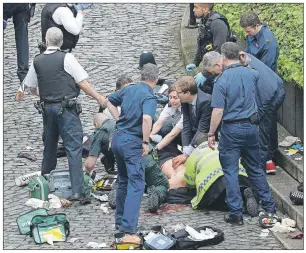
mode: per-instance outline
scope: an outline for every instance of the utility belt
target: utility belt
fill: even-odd
[[[256,113],[251,116],[252,117],[242,119],[232,120],[223,120],[223,124],[233,124],[244,123],[259,124],[259,120],[258,113]]]
[[[58,112],[59,117],[63,112],[66,109],[75,109],[75,110],[78,116],[82,111],[82,108],[76,97],[71,99],[64,97],[64,99],[56,101],[46,101],[42,100],[40,101],[36,101],[36,103],[34,103],[34,107],[38,110],[39,114],[42,114],[44,117],[44,113],[45,105],[52,104],[60,104],[60,108]]]

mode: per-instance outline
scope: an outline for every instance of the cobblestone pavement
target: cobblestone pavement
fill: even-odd
[[[176,78],[184,74],[184,69],[180,53],[180,23],[186,4],[126,4],[122,5],[112,4],[96,4],[95,9],[85,16],[84,29],[74,54],[84,68],[88,71],[93,85],[100,92],[107,94],[114,90],[116,78],[119,74],[130,73],[135,80],[139,79],[138,62],[138,57],[143,50],[153,50],[162,77]],[[18,176],[35,171],[40,169],[43,148],[41,139],[42,127],[42,119],[35,109],[33,104],[36,98],[28,93],[21,103],[15,102],[15,96],[19,85],[16,73],[16,56],[13,25],[11,21],[4,33],[4,234],[4,249],[84,249],[89,241],[110,243],[113,239],[114,227],[114,211],[109,208],[110,214],[103,214],[98,201],[94,200],[86,207],[75,204],[67,209],[59,209],[55,211],[66,212],[70,220],[71,228],[70,238],[75,237],[82,239],[74,243],[57,243],[53,246],[47,244],[41,245],[36,245],[33,239],[28,236],[20,235],[16,223],[16,218],[21,214],[31,209],[24,205],[28,198],[27,186],[23,188],[15,186],[14,179]],[[259,238],[261,228],[256,224],[246,224],[240,227],[231,227],[223,221],[224,212],[214,212],[206,213],[193,210],[189,207],[179,212],[170,211],[160,215],[149,215],[145,209],[147,198],[144,196],[139,224],[147,228],[152,225],[161,224],[167,228],[180,223],[193,226],[206,225],[218,227],[225,232],[225,241],[216,246],[205,247],[209,249],[282,249],[281,245],[271,234],[265,238]],[[37,44],[40,40],[40,13],[42,5],[38,3],[35,15],[29,26],[30,46],[30,60],[38,53]],[[83,112],[81,117],[85,134],[92,130],[92,119],[94,114],[98,109],[97,103],[82,93]],[[35,148],[31,152],[37,156],[38,160],[33,162],[17,157],[18,152],[25,150],[26,145]],[[67,168],[67,160],[61,157],[58,161],[58,168]],[[103,172],[100,162],[98,164],[99,173]]]

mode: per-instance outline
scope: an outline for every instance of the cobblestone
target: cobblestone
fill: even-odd
[[[89,74],[92,85],[101,93],[108,94],[114,90],[116,78],[121,74],[126,73],[130,74],[135,80],[139,80],[138,59],[143,50],[152,50],[160,71],[160,77],[177,78],[185,74],[180,52],[180,24],[186,4],[95,4],[95,9],[85,16],[84,29],[77,46],[73,53]],[[33,105],[35,97],[27,93],[23,101],[19,103],[14,100],[19,85],[16,72],[17,67],[13,25],[10,21],[4,33],[4,156],[4,249],[85,249],[88,242],[92,241],[109,243],[113,240],[114,228],[114,211],[109,209],[110,214],[106,215],[99,209],[100,203],[93,199],[91,204],[87,206],[79,206],[75,204],[70,208],[53,210],[49,212],[64,212],[68,215],[71,225],[71,231],[70,238],[76,237],[81,239],[74,243],[57,243],[53,246],[46,244],[37,246],[32,238],[20,235],[15,220],[21,214],[31,209],[24,205],[29,196],[27,187],[21,188],[14,185],[15,178],[21,175],[39,170],[41,163],[43,147],[41,138],[42,128],[42,118],[36,111]],[[223,230],[225,234],[225,241],[218,245],[207,247],[205,249],[273,249],[282,249],[281,245],[271,234],[266,238],[259,238],[261,228],[257,225],[246,224],[241,227],[231,227],[223,221],[224,212],[219,211],[206,213],[193,210],[189,207],[181,212],[168,212],[158,216],[147,213],[145,208],[147,200],[144,196],[139,221],[139,225],[147,228],[153,225],[160,224],[164,225],[166,229],[176,224],[182,223],[193,226],[206,225],[214,226]],[[40,15],[42,4],[37,4],[36,13],[29,25],[30,47],[30,60],[38,53],[37,45],[40,40]],[[98,111],[97,103],[82,93],[80,97],[82,101],[83,111],[81,118],[85,134],[92,131],[92,120],[94,113]],[[16,157],[18,153],[25,150],[26,145],[35,149],[27,152],[37,155],[38,161],[33,162]],[[57,168],[67,168],[68,164],[66,158],[59,158]],[[103,168],[99,162],[97,168],[99,173],[103,174]]]

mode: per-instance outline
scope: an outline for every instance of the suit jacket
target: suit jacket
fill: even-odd
[[[212,111],[211,102],[211,95],[203,92],[199,88],[198,90],[196,104],[196,125],[193,127],[191,117],[192,114],[190,104],[186,103],[182,103],[183,120],[182,141],[182,146],[190,146],[188,145],[196,146],[206,140],[201,137],[202,136],[203,138],[203,134],[209,132],[211,115]],[[195,131],[194,132],[193,128],[198,130]],[[207,135],[205,135],[206,139],[207,141]],[[204,140],[199,140],[199,139],[203,139]]]

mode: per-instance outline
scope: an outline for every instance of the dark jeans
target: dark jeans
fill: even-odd
[[[13,16],[13,20],[15,32],[15,38],[17,53],[17,66],[18,64],[17,74],[21,84],[22,82],[26,76],[29,69],[29,52],[28,31],[29,14],[25,9],[24,11],[16,13]]]
[[[258,126],[250,123],[235,123],[233,124],[222,124],[221,129],[221,135],[219,145],[219,157],[226,182],[226,194],[227,202],[230,214],[235,215],[242,215],[243,210],[242,205],[242,200],[238,178],[238,173],[239,168],[238,166],[240,156],[241,158],[241,162],[246,170],[252,186],[252,189],[262,202],[261,203],[264,210],[268,212],[275,212],[275,202],[272,198],[271,192],[267,183],[265,171],[260,166],[259,141]]]
[[[73,194],[78,193],[84,193],[84,180],[82,168],[82,147],[83,132],[81,122],[74,109],[65,109],[61,115],[57,115],[61,104],[45,104],[44,115],[44,154],[41,172],[44,175],[49,173],[56,168],[57,160],[57,152],[58,138],[60,134],[63,141],[65,148],[68,160],[71,183],[72,191]]]
[[[142,138],[117,130],[114,133],[112,140],[112,147],[111,147],[116,159],[118,170],[118,185],[116,195],[116,202],[115,223],[120,225],[119,230],[122,232],[135,233],[137,228],[141,202],[145,186],[145,178],[144,169],[142,165]]]
[[[278,91],[272,103],[272,110],[270,114],[271,126],[270,134],[269,149],[268,160],[272,160],[274,158],[274,154],[278,147],[278,140],[277,121],[277,110],[280,108],[284,101],[285,97],[285,91],[283,87],[281,87]]]

